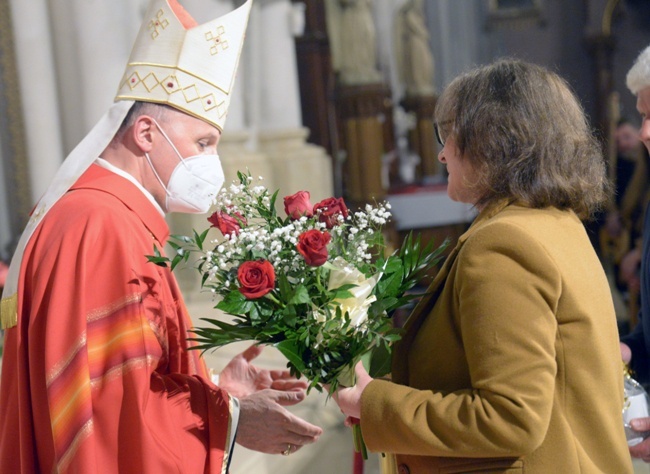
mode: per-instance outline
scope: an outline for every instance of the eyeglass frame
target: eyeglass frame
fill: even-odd
[[[438,122],[434,122],[434,130],[436,138],[439,144],[443,147],[445,146],[445,140],[442,138],[440,130],[440,126],[442,126],[455,122],[452,120],[446,120],[439,123]]]

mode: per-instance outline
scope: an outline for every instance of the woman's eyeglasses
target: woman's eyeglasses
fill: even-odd
[[[439,123],[437,122],[434,123],[434,129],[436,138],[439,144],[444,147],[445,143],[445,139],[443,139],[441,132],[440,127],[448,124],[453,123],[453,120],[446,120]]]

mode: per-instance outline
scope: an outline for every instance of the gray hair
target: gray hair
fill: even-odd
[[[632,93],[636,95],[641,90],[647,87],[650,87],[650,46],[648,46],[640,53],[631,69],[629,71],[626,78],[626,85]]]

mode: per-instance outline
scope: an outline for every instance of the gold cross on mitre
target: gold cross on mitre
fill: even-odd
[[[224,39],[225,32],[225,28],[221,24],[216,31],[216,36],[212,31],[208,31],[205,36],[207,41],[213,43],[212,47],[210,49],[211,54],[214,55],[218,54],[220,47],[222,51],[228,48],[228,41]]]
[[[159,28],[165,29],[169,25],[169,21],[164,17],[164,12],[161,8],[156,15],[156,18],[151,20],[148,25],[148,30],[153,30],[151,34],[152,40],[159,36]]]

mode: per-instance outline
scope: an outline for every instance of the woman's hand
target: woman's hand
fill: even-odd
[[[346,416],[359,419],[361,412],[361,396],[366,386],[373,380],[363,366],[362,362],[359,362],[355,367],[356,383],[353,387],[345,388],[340,388],[332,395],[341,410]]]

